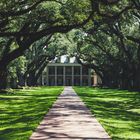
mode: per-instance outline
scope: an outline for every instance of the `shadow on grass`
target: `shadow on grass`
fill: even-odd
[[[131,92],[118,90],[106,89],[95,89],[87,87],[74,87],[75,90],[85,103],[87,106],[96,117],[101,123],[106,130],[112,137],[112,139],[117,140],[140,140],[140,93],[136,92]]]
[[[31,90],[18,90],[13,93],[15,94],[0,94],[0,140],[27,140],[31,134],[35,129],[48,111],[51,107],[54,102],[63,89],[62,87],[58,87],[52,88],[45,87],[41,88],[34,88]]]

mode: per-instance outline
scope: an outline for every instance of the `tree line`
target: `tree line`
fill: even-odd
[[[139,13],[140,5],[140,0],[86,0],[79,1],[73,0],[36,0],[34,1],[30,0],[16,1],[10,0],[6,2],[3,0],[0,3],[0,76],[0,89],[6,88],[8,83],[10,83],[10,87],[14,82],[23,85],[28,84],[26,85],[32,86],[37,85],[37,81],[48,62],[56,56],[64,53],[63,50],[60,54],[59,50],[61,50],[56,44],[51,45],[51,41],[55,42],[56,33],[66,34],[73,29],[80,29],[74,35],[74,37],[69,39],[75,41],[77,47],[74,54],[80,62],[94,69],[100,76],[103,82],[103,84],[109,87],[114,87],[138,89],[140,84],[139,71],[140,67],[139,60],[139,27],[140,17]],[[64,44],[62,50],[67,47]],[[84,63],[80,60],[84,60]],[[18,81],[15,81],[16,77]]]

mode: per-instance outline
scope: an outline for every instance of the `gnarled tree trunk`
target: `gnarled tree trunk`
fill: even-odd
[[[0,90],[5,89],[7,86],[7,67],[3,66],[5,67],[1,66],[0,67]]]

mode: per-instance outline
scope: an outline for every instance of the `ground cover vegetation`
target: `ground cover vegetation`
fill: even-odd
[[[112,138],[114,140],[139,140],[140,138],[140,93],[138,92],[130,92],[126,90],[108,89],[104,89],[85,87],[74,87],[75,90],[84,102],[85,102],[86,106],[90,109],[93,114],[98,120],[109,134]]]
[[[52,105],[62,91],[64,87],[35,87],[33,88],[34,87],[26,89],[10,90],[5,94],[6,93],[0,93],[0,140],[27,140],[39,124],[42,119],[52,106]]]

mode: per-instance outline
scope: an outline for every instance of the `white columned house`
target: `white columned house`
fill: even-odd
[[[92,72],[93,70],[87,68],[78,63],[77,62],[75,57],[71,57],[71,58],[66,55],[62,56],[59,59],[57,58],[49,63],[45,69],[45,71],[43,73],[43,79],[44,85],[53,86],[90,86],[94,85],[94,80],[96,85],[97,85],[97,81],[99,81],[95,78],[99,78],[97,76],[93,75],[94,73]]]

